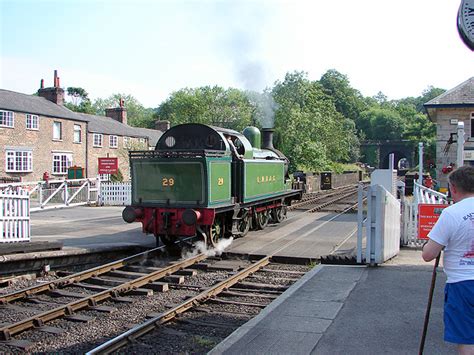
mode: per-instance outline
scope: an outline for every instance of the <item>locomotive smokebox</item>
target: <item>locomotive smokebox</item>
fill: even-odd
[[[264,128],[261,130],[262,134],[263,141],[261,147],[263,149],[275,150],[273,149],[275,149],[273,145],[273,135],[275,130],[271,128]]]

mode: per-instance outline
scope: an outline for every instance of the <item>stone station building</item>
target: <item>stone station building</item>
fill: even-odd
[[[457,149],[457,130],[458,122],[464,122],[465,137],[464,150],[464,165],[474,165],[474,77],[471,78],[424,104],[430,120],[436,124],[437,137],[436,158],[436,165],[437,179],[440,183],[440,187],[447,187],[447,178],[449,166],[455,168]]]

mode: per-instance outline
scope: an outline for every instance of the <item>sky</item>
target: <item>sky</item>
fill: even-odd
[[[175,91],[186,87],[191,88],[209,85],[260,91],[280,80],[289,72],[304,71],[310,80],[319,80],[329,69],[335,69],[349,78],[351,85],[365,96],[373,96],[382,91],[390,100],[419,95],[430,86],[451,89],[474,75],[474,53],[464,45],[457,32],[456,21],[460,0],[400,0],[396,1],[364,0],[153,0],[0,0],[0,88],[30,94],[36,92],[43,78],[46,87],[53,86],[53,71],[58,70],[61,87],[83,87],[92,99],[106,98],[115,93],[131,94],[146,107],[157,107]]]

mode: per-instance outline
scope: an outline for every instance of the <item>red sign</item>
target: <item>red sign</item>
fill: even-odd
[[[432,229],[435,224],[439,218],[443,209],[450,205],[444,204],[418,204],[418,239],[428,239],[428,234]]]
[[[98,158],[98,173],[101,174],[114,174],[118,172],[118,158],[114,157],[116,158]]]

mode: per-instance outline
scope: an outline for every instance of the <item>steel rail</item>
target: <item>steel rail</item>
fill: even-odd
[[[4,341],[9,340],[11,336],[32,328],[41,326],[47,322],[60,317],[70,315],[79,310],[89,307],[93,307],[99,302],[103,301],[110,298],[117,297],[120,293],[124,293],[148,284],[182,269],[192,265],[207,258],[206,254],[200,254],[191,258],[182,261],[127,282],[96,294],[85,297],[81,299],[44,312],[23,320],[0,328],[0,340]]]
[[[138,338],[151,331],[157,327],[169,321],[178,315],[186,311],[196,305],[218,294],[224,290],[229,288],[256,271],[270,263],[270,256],[267,256],[227,279],[222,281],[170,310],[162,313],[158,316],[127,331],[86,353],[86,355],[101,354],[108,354],[117,350],[124,346],[128,343]]]
[[[4,305],[10,302],[36,294],[53,290],[57,288],[65,286],[85,280],[120,268],[132,263],[143,260],[153,253],[163,250],[165,247],[162,246],[137,254],[99,266],[52,281],[39,285],[23,289],[4,295],[0,296],[0,305]]]
[[[357,193],[357,190],[354,190],[336,198],[326,202],[313,208],[307,211],[310,212],[315,212],[336,202],[337,202]]]
[[[312,203],[328,198],[328,197],[337,196],[357,187],[355,184],[354,186],[350,185],[352,186],[342,188],[341,190],[337,191],[332,191],[327,193],[321,194],[305,199],[301,202],[296,203],[292,205],[287,208],[289,210],[293,210]]]

